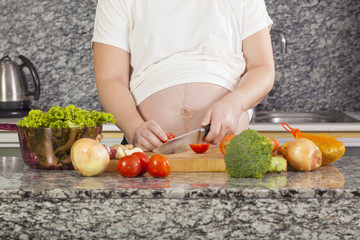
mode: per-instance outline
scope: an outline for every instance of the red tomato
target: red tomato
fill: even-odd
[[[133,155],[139,158],[141,163],[141,170],[138,175],[142,175],[147,172],[148,162],[149,164],[149,159],[147,155],[145,153],[141,152],[135,152],[131,155]]]
[[[154,177],[167,177],[170,173],[171,170],[169,161],[168,160],[164,155],[159,154],[155,154],[149,159],[148,170],[147,168],[148,173]]]
[[[162,142],[164,143],[176,137],[173,133],[166,133],[167,139],[168,140],[164,141]]]
[[[201,154],[206,152],[209,148],[210,144],[206,143],[201,143],[203,144],[190,144],[191,149],[196,153]]]
[[[277,139],[273,138],[269,138],[271,142],[271,143],[273,146],[272,152],[275,152],[279,147],[279,141]]]
[[[226,151],[227,147],[231,140],[235,135],[228,135],[226,136],[221,140],[220,145],[220,152],[224,155]]]
[[[136,156],[130,155],[120,158],[117,164],[117,169],[118,173],[124,177],[134,177],[138,175],[141,170],[141,164],[140,159]]]

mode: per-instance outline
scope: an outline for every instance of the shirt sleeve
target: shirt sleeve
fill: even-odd
[[[271,26],[273,22],[268,14],[264,0],[245,0],[243,8],[242,27],[242,39],[244,39],[268,26]]]
[[[97,6],[94,27],[94,32],[92,42],[96,42],[111,45],[122,49],[130,53],[129,40],[129,17],[127,13],[126,7],[123,1],[115,0],[99,0]]]

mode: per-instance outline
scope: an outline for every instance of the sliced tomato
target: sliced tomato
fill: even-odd
[[[226,136],[221,140],[220,145],[220,152],[224,155],[226,151],[226,149],[231,140],[235,135],[228,135]]]
[[[201,154],[206,152],[209,148],[210,144],[206,143],[202,143],[200,144],[190,144],[191,149],[196,153]]]
[[[176,137],[173,133],[166,133],[167,139],[168,140],[164,141],[162,142],[164,143]]]

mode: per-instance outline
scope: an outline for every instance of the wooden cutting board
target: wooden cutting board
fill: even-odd
[[[172,154],[164,154],[168,159],[170,163],[172,172],[207,172],[222,171],[226,171],[224,160],[224,156],[221,153],[218,147],[211,147],[208,151],[202,154],[197,154],[192,151],[188,151],[180,153]],[[111,160],[111,161],[106,171],[116,171],[116,165],[118,160]],[[145,152],[149,158],[156,153],[150,152]]]

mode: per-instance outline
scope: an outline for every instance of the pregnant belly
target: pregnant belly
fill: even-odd
[[[217,85],[206,83],[188,83],[171,87],[158,92],[152,95],[146,99],[138,106],[138,110],[144,119],[145,120],[155,120],[162,128],[166,132],[171,132],[178,136],[192,130],[200,128],[200,124],[203,118],[205,113],[212,105],[214,103],[229,93],[229,90]]]

